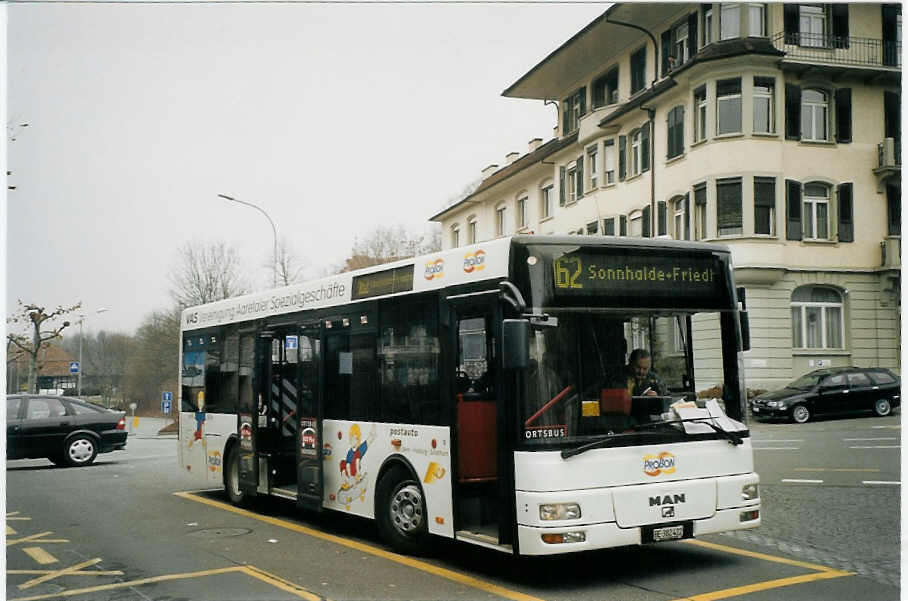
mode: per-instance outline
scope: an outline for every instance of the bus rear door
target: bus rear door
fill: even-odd
[[[321,349],[321,329],[320,322],[302,325],[299,332],[298,358],[299,372],[298,419],[298,439],[295,445],[296,469],[298,488],[297,505],[302,508],[321,511],[323,501],[323,486],[322,459],[323,447],[322,426],[323,412],[320,389]]]
[[[264,330],[255,335],[252,368],[252,384],[249,394],[241,394],[238,402],[237,421],[239,444],[239,454],[238,477],[239,488],[245,493],[252,495],[259,491],[260,481],[263,487],[262,491],[267,493],[267,462],[260,461],[261,454],[268,451],[260,447],[263,443],[261,433],[268,428],[268,397],[270,393],[271,369],[271,350],[275,332]]]

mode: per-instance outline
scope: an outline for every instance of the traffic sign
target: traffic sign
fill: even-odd
[[[171,412],[171,401],[167,400],[163,400],[161,406],[161,410],[163,415],[169,415]]]
[[[76,374],[80,372],[80,363],[77,361],[71,361],[69,364],[70,373]]]
[[[164,391],[166,392],[162,392],[162,401],[172,401],[173,399],[173,394],[172,392],[168,392]]]
[[[294,335],[288,335],[285,339],[285,350],[293,350],[298,349],[298,336]]]

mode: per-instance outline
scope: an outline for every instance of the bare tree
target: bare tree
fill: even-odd
[[[181,307],[185,307],[208,303],[244,294],[248,291],[248,285],[242,273],[239,255],[235,248],[227,246],[224,242],[204,243],[188,242],[178,250],[178,265],[170,277],[171,288],[170,293],[175,302]]]
[[[8,360],[24,355],[28,356],[28,378],[27,382],[28,390],[34,393],[38,393],[37,380],[39,368],[39,354],[43,346],[51,340],[62,338],[61,332],[70,325],[70,321],[64,321],[58,326],[51,324],[56,320],[80,308],[82,303],[67,307],[59,306],[52,312],[47,313],[45,308],[34,304],[24,304],[20,299],[18,303],[19,307],[17,311],[6,319],[10,330],[19,329],[20,334],[13,331],[7,332],[7,342]],[[47,321],[50,329],[44,329]]]
[[[410,232],[401,226],[378,226],[364,237],[355,239],[351,254],[344,262],[339,271],[344,272],[412,257],[418,254],[432,252],[440,249],[440,236]]]
[[[125,368],[125,379],[126,397],[132,400],[136,400],[141,408],[148,408],[159,399],[162,391],[175,389],[178,374],[180,330],[180,307],[167,311],[157,311],[147,316],[137,330],[134,338],[132,355]]]
[[[303,281],[304,270],[310,265],[307,260],[299,255],[285,237],[281,237],[278,244],[276,264],[274,257],[270,254],[265,264],[270,269],[276,269],[276,275],[275,279],[279,286],[289,286],[297,283]]]

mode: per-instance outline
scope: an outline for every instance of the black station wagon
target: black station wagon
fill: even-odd
[[[58,465],[83,466],[91,464],[99,453],[105,453],[126,448],[127,437],[125,412],[112,410],[77,399],[63,396],[18,394],[7,396],[7,459],[46,458]]]
[[[900,406],[900,378],[889,370],[880,368],[862,368],[851,367],[822,369],[809,372],[780,390],[761,394],[749,402],[753,418],[787,418],[798,423],[807,422],[814,415],[872,411],[875,415],[882,416],[890,414],[893,408]]]

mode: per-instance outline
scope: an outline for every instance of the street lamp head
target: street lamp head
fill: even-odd
[[[236,199],[227,195],[223,194],[217,194],[218,197],[231,201],[236,201]]]
[[[104,307],[103,307],[96,310],[96,313],[99,314],[106,312],[107,312],[111,309]]]

